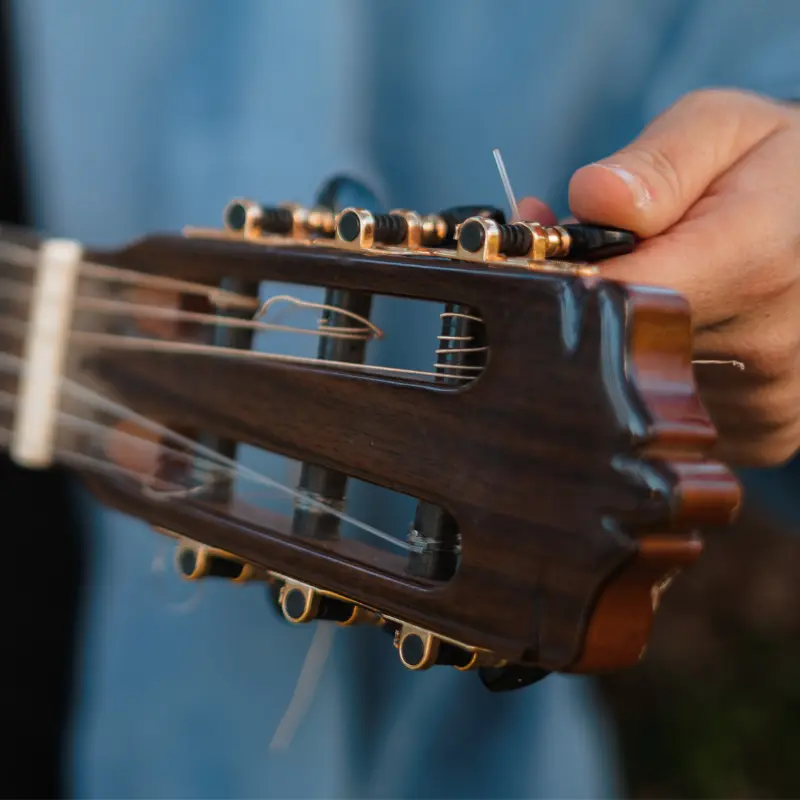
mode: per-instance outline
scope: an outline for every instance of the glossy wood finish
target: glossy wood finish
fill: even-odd
[[[446,584],[434,585],[396,575],[400,557],[362,552],[355,543],[302,540],[286,528],[232,507],[213,510],[149,501],[125,483],[88,475],[89,486],[103,502],[268,568],[343,595],[424,628],[468,644],[487,648],[516,663],[534,664],[551,670],[591,672],[634,664],[646,643],[654,607],[651,587],[698,556],[702,546],[695,529],[729,522],[739,502],[738,486],[726,466],[705,459],[716,435],[696,395],[691,366],[691,325],[687,303],[671,293],[577,276],[482,267],[429,256],[371,255],[297,246],[279,248],[234,241],[152,237],[119,252],[91,254],[90,258],[136,270],[214,283],[225,277],[244,281],[271,280],[460,303],[481,309],[492,352],[486,372],[470,387],[457,391],[319,367],[150,352],[99,353],[88,364],[125,404],[168,425],[187,426],[342,472],[442,506],[458,520],[464,541],[458,574]]]

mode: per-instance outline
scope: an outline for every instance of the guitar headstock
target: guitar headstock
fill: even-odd
[[[185,577],[265,582],[287,620],[300,624],[322,619],[346,625],[379,625],[393,635],[401,660],[412,670],[442,664],[479,672],[488,687],[499,691],[527,684],[550,671],[594,672],[630,666],[641,657],[661,590],[702,552],[701,528],[729,523],[738,504],[739,488],[728,468],[706,457],[716,434],[698,399],[693,379],[691,314],[686,301],[671,292],[610,282],[591,262],[631,249],[629,233],[586,226],[508,225],[499,210],[475,206],[428,215],[404,210],[381,215],[364,207],[273,207],[236,199],[224,210],[224,228],[148,237],[119,250],[81,253],[63,364],[58,417],[74,419],[51,437],[50,455],[78,469],[99,499],[178,539],[176,564]],[[371,362],[370,344],[385,335],[370,315],[377,296],[425,302],[440,316],[440,332],[430,343],[430,366]],[[415,499],[417,508],[400,540],[350,512],[347,487],[358,481]],[[241,453],[257,449],[295,465],[281,479],[244,463]],[[318,348],[306,356],[270,350],[269,335],[304,337]],[[45,294],[37,283],[31,291],[31,319]]]

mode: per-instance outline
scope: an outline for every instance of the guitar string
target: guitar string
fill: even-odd
[[[124,318],[124,312],[128,312],[134,321],[138,317],[152,317],[220,326],[247,328],[257,331],[281,331],[344,339],[368,340],[382,338],[383,331],[366,318],[337,306],[301,300],[290,295],[276,295],[261,303],[252,321],[141,303],[111,300],[78,294],[75,306],[113,314],[118,320]],[[440,356],[476,351],[459,346],[451,346],[435,350],[434,370],[416,370],[385,366],[286,355],[214,345],[72,329],[71,336],[73,340],[103,347],[127,350],[162,351],[173,353],[198,353],[206,355],[280,361],[285,363],[310,364],[353,371],[402,377],[439,379],[444,371],[457,381],[467,382],[477,377],[469,373],[483,371],[481,366],[447,363]],[[319,320],[315,329],[260,322],[256,319],[264,315],[278,302],[286,302],[298,308],[309,308],[341,314],[361,323],[361,328],[329,325],[324,318]],[[33,289],[19,281],[0,280],[0,299],[28,300]],[[7,317],[0,320],[0,327],[11,333],[23,334],[28,323],[19,319],[20,330]],[[479,322],[484,320],[475,316],[443,312],[439,317],[458,316]],[[451,337],[451,341],[468,342],[469,338]],[[479,349],[487,352],[488,345]],[[439,337],[442,342],[449,337]]]
[[[492,152],[495,162],[511,213],[510,223],[520,219],[518,206],[515,194],[512,188],[505,164],[499,148],[495,148]],[[741,371],[745,370],[745,364],[739,360],[721,359],[695,359],[691,362],[696,365],[724,365],[731,366]]]
[[[407,543],[330,506],[308,494],[288,486],[217,452],[213,449],[195,441],[164,426],[124,405],[94,391],[69,378],[62,377],[60,383],[62,393],[72,399],[84,403],[94,410],[109,414],[122,421],[131,422],[158,436],[170,440],[177,445],[201,456],[217,468],[228,471],[231,476],[251,481],[254,485],[268,489],[327,515],[335,516],[342,522],[403,549],[410,549]],[[17,374],[24,366],[21,359],[8,353],[0,353],[0,372]],[[156,492],[152,499],[171,499],[163,493]],[[82,458],[84,454],[73,453],[69,456]],[[60,421],[64,412],[58,412]]]
[[[207,284],[137,271],[119,267],[91,262],[83,260],[78,273],[82,277],[92,277],[102,282],[132,285],[141,288],[149,288],[176,291],[185,294],[205,296],[216,308],[238,308],[242,310],[257,311],[261,302],[256,298]],[[13,243],[6,240],[0,240],[0,260],[9,266],[29,268],[35,271],[38,267],[38,254],[34,249]]]
[[[120,318],[131,317],[135,319],[141,317],[162,319],[180,322],[194,322],[198,324],[248,329],[257,332],[280,331],[336,338],[355,339],[380,339],[384,333],[367,318],[353,312],[331,305],[301,300],[290,295],[274,295],[263,303],[252,320],[191,311],[178,308],[77,294],[73,303],[75,310],[87,310]],[[314,329],[303,328],[259,321],[273,305],[282,301],[299,308],[306,308],[339,313],[361,323],[363,327],[330,326],[324,318],[318,319],[318,327]],[[33,288],[29,283],[0,279],[0,299],[29,300],[33,297]]]
[[[79,298],[77,308],[110,313],[129,312],[133,316],[149,316],[203,324],[225,325],[259,331],[280,330],[346,338],[348,334],[370,338],[369,333],[362,329],[348,330],[339,326],[335,333],[332,329],[323,330],[323,319],[319,323],[316,331],[258,323],[258,318],[265,315],[271,301],[263,304],[253,320],[226,319],[216,315],[204,315],[193,312],[92,298]],[[318,625],[302,667],[291,701],[273,736],[270,749],[284,749],[290,744],[295,732],[308,710],[332,646],[335,629],[332,625]],[[140,273],[107,266],[85,264],[83,274],[110,281],[201,294],[218,308],[229,307],[253,309],[256,300],[213,287],[157,276],[144,276]],[[466,348],[472,337],[439,335],[439,343],[458,343],[456,347],[450,346],[437,348],[436,355],[451,355],[463,345],[463,352],[482,352],[489,348]],[[516,204],[499,151],[495,151],[495,156],[512,210],[512,219],[518,216]],[[442,363],[440,358],[434,366],[440,375],[442,370],[481,370],[482,367]],[[743,363],[717,360],[703,360],[696,363],[711,364],[731,363],[744,370]],[[399,374],[434,375],[438,373],[403,371]],[[30,266],[36,265],[34,256],[29,262]],[[340,313],[345,310],[328,308]],[[352,368],[350,364],[339,365]],[[362,318],[360,322],[370,324]],[[297,299],[288,297],[289,302]]]
[[[160,352],[179,355],[204,355],[217,357],[314,366],[324,368],[403,378],[417,378],[436,379],[441,378],[441,373],[433,371],[349,362],[242,349],[228,346],[158,339],[141,338],[134,336],[89,331],[71,330],[69,339],[78,344],[94,345],[100,348],[139,352]],[[27,323],[22,320],[14,320],[7,317],[0,319],[0,330],[21,337],[27,333]],[[464,352],[461,348],[450,348],[435,352],[453,353]],[[435,366],[458,368],[465,370],[476,368],[459,365],[436,365]],[[468,375],[452,376],[466,382],[475,379]]]
[[[256,318],[263,315],[272,302],[281,299],[301,307],[310,307],[331,311],[356,319],[369,328],[375,338],[381,338],[382,332],[367,319],[339,307],[303,301],[290,295],[275,296],[263,303],[257,299],[204,284],[84,261],[81,266],[81,274],[112,282],[120,282],[143,288],[173,289],[186,293],[203,295],[216,307],[256,309]],[[282,330],[287,332],[346,338],[352,334],[361,337],[363,329],[328,327],[320,319],[317,329],[312,330],[228,317],[224,317],[142,304],[129,304],[132,315],[156,316],[208,324],[250,328],[254,330]],[[413,370],[319,359],[309,359],[234,349],[234,352],[298,363],[316,362],[331,367],[403,376],[439,378],[442,370],[456,370],[456,374],[449,376],[457,380],[468,381],[474,377],[458,373],[484,370],[482,366],[451,364],[438,359],[433,365],[436,371]],[[0,257],[13,266],[21,266],[35,269],[37,265],[35,250],[0,240]],[[730,366],[744,372],[746,366],[742,361],[733,359],[692,359],[694,365],[711,365]],[[136,349],[132,341],[153,341],[107,333],[116,339],[103,341],[103,346]],[[90,297],[84,299],[101,310],[104,304],[116,302]],[[460,348],[437,348],[436,355],[451,355],[455,352],[467,352]],[[228,355],[225,347],[213,351],[214,345],[205,345],[208,355]],[[460,316],[483,323],[481,318],[467,315]],[[181,352],[181,343],[175,342],[175,352]],[[443,320],[448,314],[439,314]]]
[[[88,455],[72,451],[60,449],[58,453],[60,461],[67,466],[79,469],[85,469],[112,477],[126,477],[136,481],[142,477],[139,473]],[[177,603],[168,600],[164,601],[166,606],[171,612],[181,614],[190,613],[196,609],[201,599],[204,586],[203,582],[198,582],[193,585],[191,595],[186,600]],[[160,579],[166,575],[166,548],[170,545],[167,540],[160,536],[157,545],[157,550],[152,560],[150,568],[151,575]],[[0,427],[0,445],[7,447],[11,444],[13,432],[10,428]],[[3,393],[3,405],[6,405],[6,396],[10,393]]]
[[[269,298],[257,311],[254,320],[226,319],[216,315],[204,315],[182,310],[115,301],[94,297],[84,298],[79,295],[76,302],[76,309],[111,313],[117,316],[127,313],[134,317],[145,316],[204,324],[225,325],[258,331],[275,330],[304,333],[315,333],[320,336],[367,339],[381,337],[381,332],[366,319],[349,313],[365,328],[323,327],[326,319],[319,320],[316,331],[256,322],[266,315],[271,306],[282,300],[302,306],[342,313],[342,308],[305,303],[289,296]],[[322,624],[317,626],[288,705],[274,733],[270,746],[271,751],[287,749],[311,704],[331,649],[336,631],[335,626]],[[72,458],[64,459],[74,466],[91,467],[119,474],[120,468],[92,458],[73,454]],[[0,296],[29,300],[31,295],[30,287],[3,281]],[[201,583],[193,595],[181,605],[167,604],[171,610],[185,613],[195,609],[200,599]],[[462,345],[471,342],[473,337],[452,337],[440,336],[438,341],[452,343],[444,351],[451,354]],[[58,421],[93,426],[93,430],[102,432],[105,426],[61,414]],[[165,571],[163,549],[152,559],[151,574]],[[466,366],[436,363],[438,370],[472,369]],[[186,455],[171,448],[165,449],[175,457],[185,459]],[[396,546],[408,548],[407,544],[391,537],[389,541]],[[160,281],[160,285],[174,288],[177,284]],[[200,287],[201,293],[207,293],[207,287]],[[440,316],[465,316],[445,313]],[[137,276],[128,275],[133,283]],[[111,277],[118,278],[118,274],[112,273]],[[141,477],[134,473],[131,478]],[[12,394],[7,399],[15,399]]]

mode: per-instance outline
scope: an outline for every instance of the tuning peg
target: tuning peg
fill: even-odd
[[[394,645],[397,649],[401,661],[406,668],[414,671],[425,670],[438,665],[451,666],[460,671],[467,671],[488,667],[496,667],[506,664],[489,651],[467,647],[441,638],[428,631],[406,623],[387,623],[394,626]]]
[[[636,243],[636,237],[632,232],[615,228],[581,224],[574,223],[557,226],[566,232],[570,239],[567,257],[574,260],[592,262],[630,253],[634,250]]]
[[[339,245],[348,249],[370,249],[376,245],[385,246],[404,246],[409,247],[420,246],[423,220],[414,212],[397,210],[387,214],[374,214],[366,209],[348,208],[339,213],[336,225],[336,240]]]
[[[545,226],[531,222],[517,222],[509,224],[500,224],[491,219],[472,217],[459,227],[457,236],[459,256],[467,260],[491,261],[506,258],[521,258],[533,261],[552,259],[583,261],[595,261],[630,252],[635,247],[635,236],[630,232],[590,225],[572,224],[561,226]]]
[[[287,621],[296,624],[308,623],[314,620],[332,621],[344,626],[359,624],[376,624],[380,621],[377,615],[345,599],[327,594],[305,584],[286,579],[278,592],[278,601],[284,617]]]
[[[423,220],[423,244],[427,246],[455,247],[458,227],[468,219],[475,217],[489,219],[499,224],[505,224],[505,214],[499,209],[489,206],[472,205],[455,207],[443,210],[437,214],[426,216]]]
[[[267,234],[303,238],[312,235],[328,237],[333,236],[335,229],[335,218],[333,212],[325,208],[315,208],[309,209],[298,204],[286,203],[273,207],[268,207],[247,199],[237,198],[228,203],[223,213],[224,228],[232,232],[255,236]]]
[[[244,583],[259,577],[252,566],[222,551],[212,548],[184,541],[177,545],[175,552],[175,566],[180,576],[187,580],[192,581],[210,577],[217,577],[227,579],[235,583]]]

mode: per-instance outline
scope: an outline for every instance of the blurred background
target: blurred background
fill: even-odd
[[[448,28],[433,8],[417,3],[389,3],[371,70],[361,64],[347,12],[358,5],[307,2],[288,24],[286,3],[120,3],[1,0],[2,110],[0,117],[0,220],[114,241],[152,229],[211,223],[227,199],[262,183],[264,171],[251,172],[260,138],[275,179],[265,200],[285,200],[294,179],[301,195],[341,168],[368,175],[401,206],[475,202],[471,187],[480,186],[478,201],[504,202],[489,156],[489,144],[503,144],[520,182],[541,174],[531,187],[562,211],[570,169],[625,143],[655,113],[684,91],[718,81],[797,98],[798,4],[773,2],[759,12],[746,3],[655,2],[645,12],[634,3],[618,2],[605,14],[576,2],[448,5],[459,42],[441,62],[431,57]],[[662,603],[650,650],[640,668],[595,682],[617,734],[624,795],[636,798],[800,797],[800,523],[800,464],[781,469],[744,474],[747,497],[743,516],[733,529],[712,533],[705,557],[673,585]],[[103,796],[102,783],[76,786],[72,733],[93,721],[80,711],[96,681],[125,692],[119,670],[98,667],[102,641],[113,641],[117,658],[125,660],[124,617],[98,622],[98,609],[118,608],[121,564],[148,565],[152,550],[111,556],[113,537],[103,534],[63,473],[26,474],[1,459],[6,569],[1,585],[5,625],[3,721],[13,744],[5,747],[0,789],[3,797]],[[377,108],[363,138],[344,121],[367,113],[356,97],[344,112],[279,123],[277,116],[299,114],[286,98],[299,95],[298,107],[318,103],[332,50],[356,62],[337,74],[347,84],[368,74]],[[570,73],[561,92],[527,91],[542,75],[525,74],[520,63],[532,41],[522,29],[538,18],[579,38],[584,60],[556,58],[565,51],[563,40],[544,53]],[[277,57],[260,63],[262,85],[274,103],[271,116],[245,115],[235,83],[245,78],[247,58],[230,65],[240,48],[255,60],[261,51],[260,37],[245,34],[260,19]],[[302,170],[280,163],[293,158],[292,135],[323,139],[323,129],[335,144],[317,147]],[[499,81],[506,87],[482,115],[469,106]],[[133,624],[128,635],[156,660],[153,642]],[[429,100],[410,104],[411,86],[423,86],[433,83]],[[146,81],[135,79],[136,63],[153,64]],[[400,121],[411,109],[420,117],[407,128]],[[292,54],[281,69],[280,38]],[[110,147],[128,128],[131,143]],[[307,67],[312,78],[287,87]],[[591,59],[593,42],[610,42]],[[178,783],[172,796],[193,795]],[[369,33],[362,15],[352,24]],[[496,40],[487,42],[487,19]],[[353,152],[370,151],[363,163]]]

